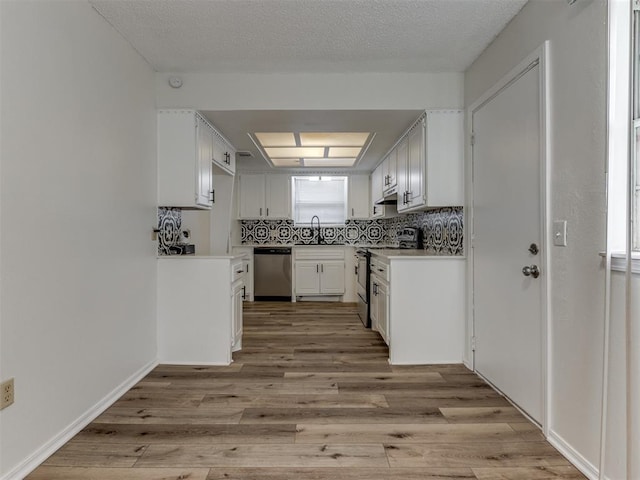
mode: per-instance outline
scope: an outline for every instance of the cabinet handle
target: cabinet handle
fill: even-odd
[[[246,268],[246,273],[250,272],[249,271],[249,266],[247,263]]]
[[[266,215],[268,218],[269,214],[269,209],[267,206],[266,211]]]
[[[355,266],[355,274],[357,277],[358,273],[358,266]]]
[[[244,270],[240,270],[236,271],[236,274],[240,274],[243,273]]]
[[[261,206],[259,210],[259,215],[262,216],[262,214],[263,210]]]
[[[214,203],[215,203],[215,190],[211,190],[210,195],[211,193],[211,202]]]
[[[242,291],[243,289],[242,299],[245,300],[246,298],[246,286],[243,286]]]
[[[316,268],[318,274],[319,272],[319,266],[317,263]]]
[[[324,271],[324,266],[325,265],[321,264],[321,273],[325,272]]]
[[[354,212],[354,208],[352,208],[352,217],[355,216]]]

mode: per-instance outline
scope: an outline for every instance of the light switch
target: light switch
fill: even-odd
[[[553,221],[553,242],[555,246],[567,246],[567,221]]]

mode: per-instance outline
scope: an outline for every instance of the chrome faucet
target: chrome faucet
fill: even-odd
[[[313,230],[313,223],[314,219],[317,219],[317,243],[318,245],[323,243],[323,239],[321,233],[320,221],[318,216],[314,215],[311,219],[310,226]]]

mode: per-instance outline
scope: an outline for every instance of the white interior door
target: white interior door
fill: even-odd
[[[536,65],[515,79],[487,101],[472,112],[472,126],[474,135],[473,156],[473,257],[474,323],[476,340],[475,369],[540,424],[543,417],[543,276],[547,273],[542,270],[541,169],[541,137],[540,66]],[[537,265],[541,276],[525,275],[522,268]],[[539,253],[530,253],[530,244],[536,244]]]

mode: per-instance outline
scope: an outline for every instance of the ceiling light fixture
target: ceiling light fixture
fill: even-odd
[[[353,167],[368,148],[375,135],[368,132],[257,132],[249,135],[269,163],[275,167]]]

